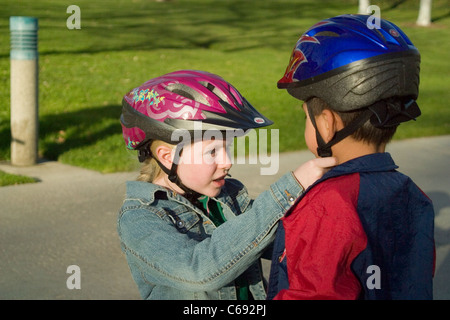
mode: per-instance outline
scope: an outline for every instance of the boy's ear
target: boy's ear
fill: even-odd
[[[324,109],[321,114],[316,117],[316,124],[321,136],[326,144],[328,142],[335,136],[336,132],[340,130],[342,126],[341,124],[342,122],[337,114],[328,109]]]
[[[172,165],[173,159],[173,149],[170,147],[165,145],[161,145],[156,148],[155,152],[156,154],[155,155],[161,164],[163,164],[166,168],[170,169]]]

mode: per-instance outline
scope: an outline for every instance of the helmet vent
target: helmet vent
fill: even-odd
[[[212,84],[208,82],[204,81],[200,81],[199,83],[201,84],[206,88],[213,93],[220,99],[229,103],[231,103],[230,102],[227,96],[222,91]]]
[[[202,94],[194,89],[184,84],[180,83],[174,83],[167,86],[166,89],[167,90],[191,100],[210,106],[210,104]]]
[[[335,32],[331,31],[321,31],[323,32],[319,32],[314,35],[315,36],[317,37],[318,36],[336,37],[339,37],[339,34]]]
[[[180,95],[192,100],[196,100],[195,99],[192,95],[185,91],[179,89],[176,89],[172,90],[172,92]]]

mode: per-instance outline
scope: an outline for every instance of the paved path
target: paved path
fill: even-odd
[[[0,187],[0,299],[140,299],[119,244],[116,229],[117,212],[121,205],[125,189],[125,180],[135,179],[137,172],[101,174],[97,172],[65,165],[57,162],[44,162],[35,166],[19,168],[11,166],[7,163],[0,163],[0,170],[39,178],[40,183]],[[433,200],[436,212],[435,227],[435,237],[437,249],[437,260],[435,282],[435,299],[450,299],[450,171],[449,167],[450,149],[450,135],[441,137],[413,139],[392,143],[388,148],[402,171],[412,177]],[[246,183],[252,195],[256,195],[285,172],[294,168],[312,157],[308,151],[282,153],[279,158],[279,171],[277,175],[260,176],[260,166],[252,164],[235,164],[231,171],[232,176]],[[71,265],[78,265],[81,271],[81,289],[69,290],[65,284],[69,276],[66,268]],[[271,166],[277,164],[274,158]]]

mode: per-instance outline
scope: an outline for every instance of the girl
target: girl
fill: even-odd
[[[273,124],[249,104],[234,87],[219,76],[202,71],[182,70],[149,80],[124,96],[121,120],[124,138],[128,148],[138,150],[139,161],[144,163],[138,181],[127,182],[126,197],[118,217],[118,230],[122,249],[126,255],[131,272],[143,299],[265,299],[266,295],[259,259],[269,244],[273,241],[276,222],[288,211],[305,189],[335,164],[333,158],[311,160],[292,172],[287,173],[253,201],[249,197],[243,184],[234,179],[226,178],[231,167],[231,162],[228,153],[230,131],[233,137],[251,129]]]

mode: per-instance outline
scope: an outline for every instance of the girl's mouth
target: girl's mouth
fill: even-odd
[[[217,179],[214,179],[213,182],[217,185],[221,187],[225,184],[225,177],[227,176],[223,176]]]

